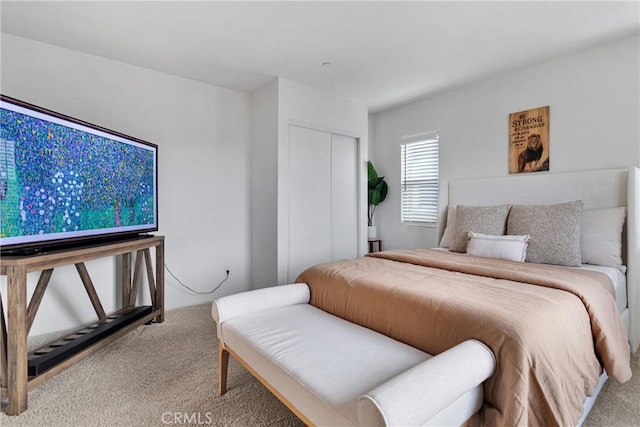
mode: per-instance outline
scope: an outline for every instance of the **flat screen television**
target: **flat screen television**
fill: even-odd
[[[0,250],[3,255],[33,253],[54,247],[88,243],[109,238],[129,238],[158,230],[157,145],[39,107],[5,96],[0,97]]]

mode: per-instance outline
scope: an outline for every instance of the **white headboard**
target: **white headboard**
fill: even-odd
[[[441,191],[438,233],[439,238],[444,230],[446,215],[446,205],[462,205],[477,206],[503,204],[549,204],[577,200],[583,200],[585,210],[594,209],[627,206],[627,248],[624,261],[628,268],[627,275],[627,294],[629,311],[630,341],[632,350],[636,350],[640,345],[640,211],[640,170],[636,167],[629,169],[617,169],[560,173],[534,173],[486,178],[460,180],[449,182],[448,191]]]

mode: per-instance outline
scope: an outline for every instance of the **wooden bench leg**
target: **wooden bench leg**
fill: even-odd
[[[218,345],[219,352],[218,356],[219,360],[218,366],[219,380],[219,395],[225,394],[227,390],[227,377],[229,357],[229,352],[224,348],[224,344],[219,340]]]

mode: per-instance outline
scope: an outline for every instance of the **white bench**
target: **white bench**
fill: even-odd
[[[213,304],[212,315],[217,324],[219,343],[219,393],[224,394],[227,388],[227,370],[229,353],[235,358],[308,425],[365,425],[369,426],[460,425],[475,417],[483,402],[482,384],[495,370],[495,356],[484,344],[474,340],[465,341],[435,357],[376,332],[327,313],[309,304],[309,287],[305,284],[295,284],[250,291],[217,299]]]

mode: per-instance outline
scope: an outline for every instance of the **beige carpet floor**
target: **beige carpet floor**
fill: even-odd
[[[217,397],[217,356],[215,326],[209,314],[210,304],[168,311],[164,323],[141,327],[29,392],[29,410],[13,418],[0,413],[0,426],[11,426],[165,426],[204,425],[227,426],[303,426],[301,422],[264,387],[232,358],[229,365],[228,394]],[[622,386],[608,381],[586,423],[589,426],[640,426],[640,353],[633,358],[634,379]],[[2,409],[7,405],[3,400]]]

